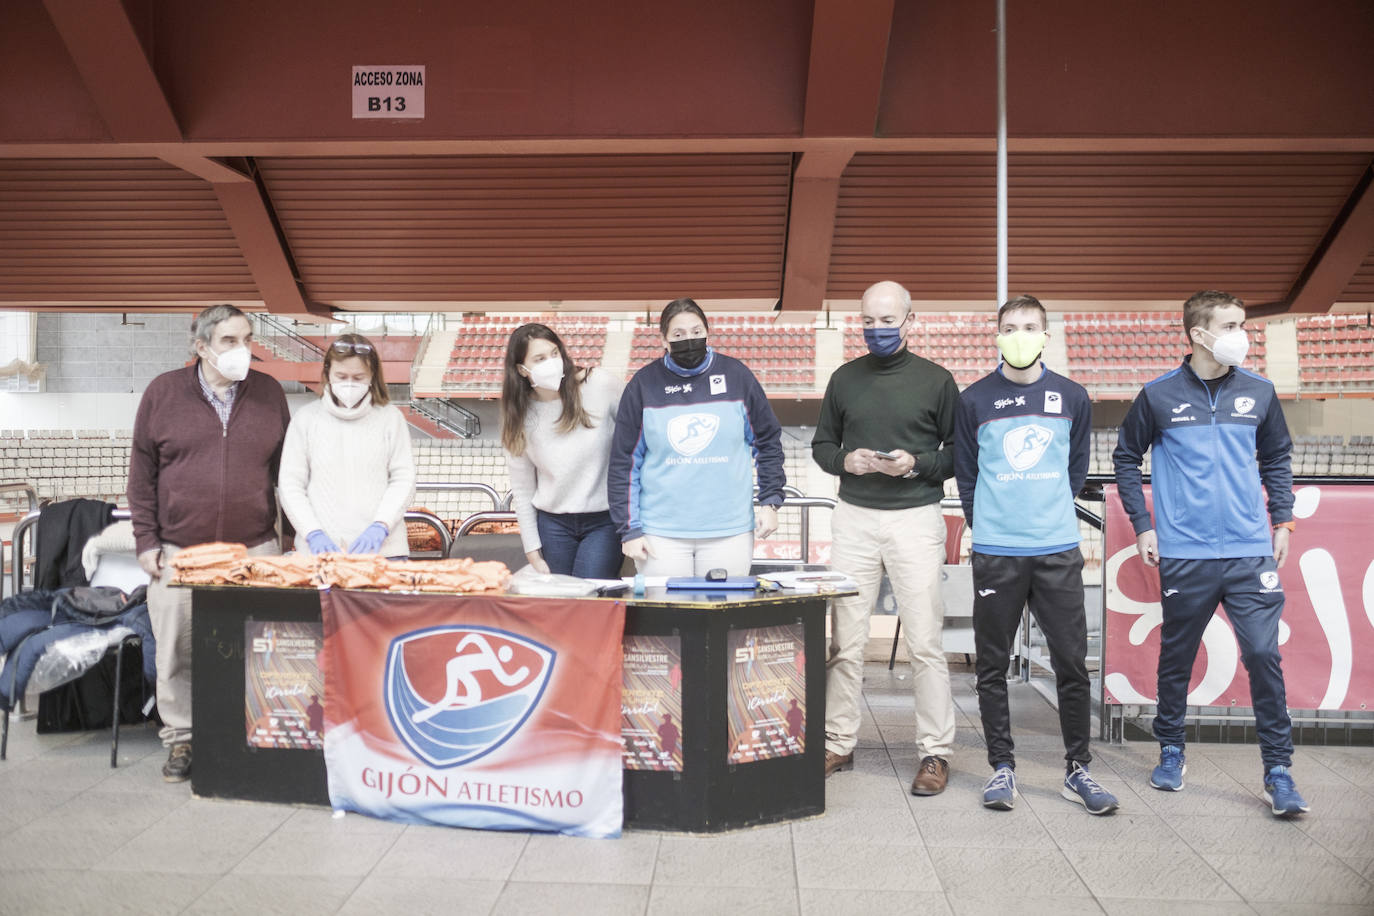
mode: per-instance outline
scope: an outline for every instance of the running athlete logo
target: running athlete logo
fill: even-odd
[[[696,455],[710,444],[719,428],[719,417],[706,413],[692,413],[678,416],[669,421],[666,430],[670,445],[679,454],[685,457]]]
[[[1279,584],[1279,574],[1274,571],[1266,571],[1260,574],[1260,578],[1261,584],[1265,590],[1273,590],[1277,588]]]
[[[1249,397],[1237,397],[1234,403],[1236,414],[1248,414],[1255,407],[1256,403],[1254,399]]]
[[[1014,428],[1005,434],[1003,440],[1003,451],[1008,462],[1015,471],[1025,471],[1035,466],[1040,461],[1053,438],[1053,431],[1035,423]]]
[[[414,632],[394,639],[388,650],[384,688],[385,709],[395,734],[413,754],[434,767],[453,767],[491,753],[516,733],[538,705],[550,678],[556,653],[545,646],[506,631],[480,627],[444,626]]]

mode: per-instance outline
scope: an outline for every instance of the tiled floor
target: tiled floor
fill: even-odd
[[[590,840],[395,825],[353,815],[335,820],[325,809],[192,799],[187,785],[164,785],[158,772],[165,756],[150,729],[125,729],[119,769],[110,770],[104,734],[36,736],[31,722],[18,723],[11,735],[9,760],[0,764],[0,913],[558,913],[836,913],[1159,914],[1374,914],[1374,748],[1299,748],[1294,773],[1314,813],[1293,823],[1273,820],[1259,795],[1259,761],[1255,747],[1195,744],[1188,748],[1188,787],[1181,793],[1157,792],[1145,783],[1157,750],[1149,743],[1097,748],[1094,775],[1123,802],[1115,816],[1095,818],[1060,797],[1061,754],[1056,714],[1036,693],[1018,685],[1012,690],[1021,797],[1014,812],[987,812],[978,803],[986,769],[970,672],[954,672],[960,743],[948,792],[931,799],[907,793],[916,765],[907,677],[872,663],[866,670],[867,713],[854,770],[830,778],[824,817],[714,837],[628,831],[621,840]]]

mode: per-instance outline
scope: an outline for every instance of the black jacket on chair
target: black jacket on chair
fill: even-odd
[[[82,563],[82,552],[87,540],[110,524],[115,505],[101,501],[82,498],[53,503],[41,509],[35,539],[35,563],[33,588],[38,589],[51,589],[89,585]]]

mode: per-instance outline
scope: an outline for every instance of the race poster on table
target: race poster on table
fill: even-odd
[[[623,679],[621,705],[622,717],[623,767],[630,770],[683,771],[681,638],[675,635],[656,636],[626,634],[623,639]]]
[[[245,624],[245,710],[248,746],[283,749],[322,749],[324,745],[324,693],[319,661],[323,641],[321,623],[310,621],[268,621],[248,620]]]
[[[730,630],[728,640],[730,657],[728,681],[729,763],[747,763],[799,754],[805,751],[805,724],[806,714],[804,626],[797,623],[791,625]]]
[[[332,589],[321,592],[325,639],[325,761],[332,808],[411,823],[490,829],[546,831],[586,837],[618,837],[623,819],[620,713],[624,603],[503,596],[401,595]]]

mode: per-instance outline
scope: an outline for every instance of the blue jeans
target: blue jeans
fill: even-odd
[[[1265,770],[1277,765],[1291,766],[1293,747],[1278,640],[1278,625],[1284,605],[1284,596],[1272,556],[1228,559],[1183,559],[1161,558],[1159,569],[1163,594],[1161,642],[1157,673],[1158,707],[1152,731],[1161,745],[1184,746],[1184,723],[1189,682],[1204,630],[1220,602],[1234,631],[1249,678],[1256,728]]]
[[[620,538],[608,511],[584,513],[554,514],[536,510],[542,556],[552,573],[602,579],[619,578],[623,557]]]

